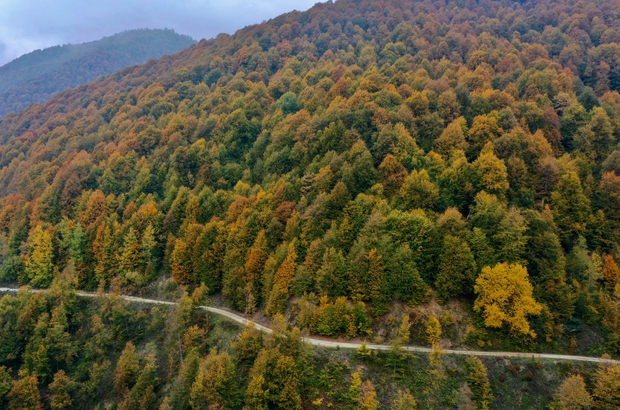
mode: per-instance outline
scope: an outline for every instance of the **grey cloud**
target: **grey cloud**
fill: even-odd
[[[315,4],[317,0],[297,0],[293,1],[279,0],[229,0],[225,1],[215,0],[109,0],[105,1],[65,0],[0,0],[0,66],[23,54],[38,48],[44,48],[58,44],[77,43],[95,40],[125,30],[140,28],[171,28],[179,33],[189,35],[197,39],[213,37],[222,32],[230,33],[247,25],[258,23],[294,9],[304,10]]]

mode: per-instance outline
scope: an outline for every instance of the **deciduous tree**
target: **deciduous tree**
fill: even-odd
[[[533,289],[526,268],[518,264],[510,265],[505,262],[492,267],[485,267],[476,281],[474,288],[476,294],[478,295],[474,304],[474,310],[482,313],[486,326],[497,328],[507,324],[511,331],[536,337],[536,333],[531,329],[527,319],[527,315],[537,315],[541,313],[543,307],[532,297]]]

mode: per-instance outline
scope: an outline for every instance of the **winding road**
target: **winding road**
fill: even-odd
[[[495,351],[454,350],[443,350],[444,354],[469,355],[484,357],[525,358],[545,360],[557,360],[620,364],[620,360],[607,359],[594,357],[538,353],[505,352]],[[209,306],[200,306],[200,308],[212,313],[223,316],[229,319],[244,325],[250,324],[259,330],[267,333],[271,333],[272,329],[254,322],[238,314],[228,310]],[[318,347],[348,349],[356,349],[362,346],[362,343],[344,342],[333,340],[320,339],[309,337],[303,337],[304,342]],[[176,302],[149,299],[126,295],[121,295],[121,298],[129,302],[175,306]],[[432,349],[430,348],[418,346],[403,346],[402,349],[411,352],[430,353]],[[366,344],[366,348],[370,350],[389,350],[392,346],[383,344]],[[92,298],[101,296],[100,294],[87,292],[81,292],[77,291],[75,295]],[[20,290],[16,288],[6,288],[0,287],[0,293],[15,293]],[[46,290],[30,289],[31,292],[42,292]]]

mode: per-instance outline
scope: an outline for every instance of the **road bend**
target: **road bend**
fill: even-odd
[[[540,353],[464,350],[448,349],[441,351],[446,354],[461,355],[470,355],[482,357],[520,358],[544,360],[589,362],[596,363],[609,363],[620,364],[619,360],[582,356]],[[199,306],[200,309],[225,317],[243,325],[250,325],[259,330],[268,333],[274,332],[271,328],[254,322],[233,311],[209,306]],[[355,342],[346,342],[324,338],[303,337],[303,341],[317,347],[340,349],[359,349],[363,343]],[[177,306],[176,302],[165,301],[138,297],[127,295],[119,295],[122,299],[130,302],[147,304]],[[410,352],[429,353],[433,350],[427,347],[417,346],[403,346],[402,349]],[[366,348],[370,350],[382,351],[389,350],[392,346],[384,344],[372,344],[366,343]],[[81,297],[92,298],[111,295],[77,291],[75,294]],[[16,293],[20,289],[0,287],[0,293]],[[29,289],[33,293],[46,291],[37,289]]]

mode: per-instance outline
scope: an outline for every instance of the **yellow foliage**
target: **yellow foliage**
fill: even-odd
[[[536,338],[536,333],[531,329],[527,319],[527,315],[537,315],[541,313],[542,307],[532,296],[533,289],[526,268],[518,264],[501,263],[493,267],[485,267],[476,281],[474,288],[475,292],[478,296],[474,304],[474,310],[478,312],[482,311],[486,326],[498,328],[508,323],[511,331],[529,335]]]

